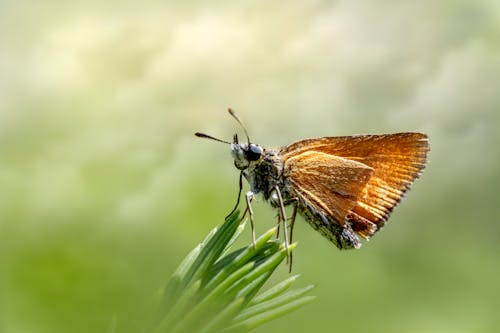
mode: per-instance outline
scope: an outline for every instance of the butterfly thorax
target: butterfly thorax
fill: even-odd
[[[285,188],[284,180],[282,176],[283,172],[283,161],[276,150],[272,149],[264,149],[262,156],[258,161],[252,162],[246,170],[244,170],[244,175],[250,185],[251,189],[255,194],[261,193],[267,201],[274,191],[276,185],[282,190]]]

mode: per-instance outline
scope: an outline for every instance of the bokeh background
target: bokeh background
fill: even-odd
[[[432,149],[428,169],[396,210],[386,228],[358,251],[340,252],[300,219],[296,226],[297,247],[294,271],[302,275],[301,284],[315,283],[318,300],[289,316],[266,325],[255,332],[497,332],[500,325],[500,203],[498,191],[500,184],[500,2],[488,0],[426,1],[152,1],[20,1],[0,1],[0,332],[108,332],[137,332],[151,300],[190,249],[229,212],[235,200],[238,179],[227,146],[194,138],[194,131],[203,131],[229,140],[239,128],[224,110],[230,105],[239,113],[256,143],[277,147],[305,137],[422,130],[430,135]],[[265,203],[255,204],[259,233],[274,224],[274,213]],[[276,279],[287,277],[287,267],[280,267]],[[243,240],[251,240],[249,230]]]

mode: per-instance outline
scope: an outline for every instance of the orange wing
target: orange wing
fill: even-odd
[[[417,133],[398,133],[383,135],[369,135],[319,138],[299,141],[282,148],[280,153],[284,160],[286,171],[290,162],[296,165],[289,174],[291,181],[295,183],[303,194],[309,192],[320,199],[322,203],[319,207],[340,224],[349,223],[355,232],[367,239],[383,226],[393,209],[426,165],[429,148],[428,139],[425,134]],[[369,177],[351,174],[341,167],[346,163],[340,163],[338,158],[358,165],[370,170]],[[326,166],[320,171],[315,168],[316,163],[313,158],[317,153],[325,163],[335,162],[330,169]],[[337,189],[349,189],[347,198],[338,194]],[[316,187],[312,184],[323,183],[321,188]],[[304,177],[300,168],[308,172]],[[302,162],[297,166],[297,158]],[[318,197],[319,190],[324,195]],[[333,195],[330,199],[323,197]],[[334,157],[329,159],[324,156]],[[306,178],[307,182],[302,179]]]
[[[308,202],[319,208],[329,216],[333,217],[338,223],[343,224],[346,216],[350,211],[356,205],[358,197],[362,192],[373,173],[373,169],[362,163],[317,151],[306,151],[297,155],[289,157],[285,162],[284,176],[288,178],[295,190],[301,197],[306,198]]]

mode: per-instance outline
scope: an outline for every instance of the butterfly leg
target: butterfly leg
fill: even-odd
[[[290,219],[290,227],[289,240],[291,244],[293,241],[293,231],[296,218],[298,209],[298,205],[299,203],[298,198],[293,198],[292,200],[294,201],[292,215]]]
[[[242,191],[243,183],[242,178],[243,180],[243,172],[240,172],[239,181],[239,193],[238,191],[237,201],[233,209],[232,210],[225,218],[226,220],[230,216],[235,212],[239,205]],[[245,211],[242,217],[242,221],[246,212],[246,211]]]
[[[279,240],[280,229],[281,221],[281,214],[278,210],[276,216],[277,217],[276,232],[276,240]]]
[[[276,185],[274,189],[277,195],[278,200],[278,204],[281,215],[282,220],[283,222],[283,226],[285,242],[285,246],[287,254],[287,259],[289,258],[290,254],[289,247],[289,243],[287,231],[287,221],[285,209],[283,199],[279,187]]]
[[[298,198],[293,198],[294,203],[293,208],[292,215],[290,219],[290,226],[289,239],[290,243],[293,243],[293,231],[297,213],[298,209],[298,205],[299,203]],[[292,251],[289,255],[290,259],[289,264],[289,273],[291,273],[292,267],[293,257],[293,253]]]
[[[279,202],[277,193],[273,188],[273,191],[271,195],[270,196],[270,200],[271,204],[273,207],[277,207],[279,206]],[[280,231],[281,221],[281,214],[279,210],[278,210],[276,214],[277,219],[276,230],[276,240],[279,240]]]
[[[246,201],[247,207],[245,212],[248,211],[250,219],[251,224],[252,238],[252,242],[255,249],[256,246],[256,240],[254,224],[253,219],[254,215],[253,210],[251,206],[251,201],[253,200],[254,196],[254,192],[250,191],[249,190],[246,194]]]

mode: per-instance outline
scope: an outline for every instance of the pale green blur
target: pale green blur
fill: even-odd
[[[256,332],[496,332],[500,326],[500,200],[500,2],[483,0],[435,1],[241,1],[153,1],[115,1],[0,1],[0,332],[138,332],[152,301],[182,258],[230,211],[236,199],[238,173],[232,164],[228,146],[193,137],[196,130],[230,140],[234,131],[243,132],[224,110],[231,105],[246,124],[253,140],[265,146],[280,146],[305,137],[423,130],[431,137],[430,165],[392,216],[386,228],[357,251],[341,252],[299,219],[294,236],[299,242],[294,259],[294,273],[301,273],[302,284],[316,283],[316,301],[291,315],[264,326]],[[258,233],[268,229],[275,223],[275,212],[260,201],[255,206]],[[287,276],[287,267],[283,265],[278,278]]]

